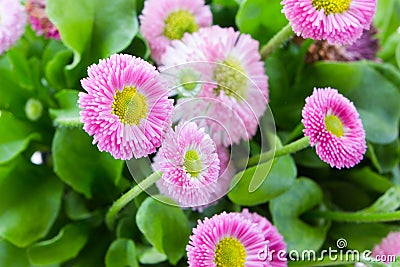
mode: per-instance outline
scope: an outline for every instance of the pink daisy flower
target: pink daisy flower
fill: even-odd
[[[375,246],[372,252],[372,256],[380,261],[386,262],[387,263],[394,260],[397,256],[400,256],[400,232],[391,232],[388,236],[383,239],[381,243]]]
[[[27,23],[27,17],[24,6],[21,5],[20,1],[16,0],[0,0],[0,55],[9,49],[18,41],[25,31],[25,27]]]
[[[286,253],[287,248],[282,235],[278,231],[276,227],[271,224],[267,219],[261,216],[256,213],[251,213],[247,210],[249,209],[245,209],[239,214],[246,219],[256,224],[263,234],[265,239],[267,242],[267,251],[263,251],[264,254],[259,254],[261,257],[268,261],[268,266],[275,267],[275,266],[280,267],[287,266]]]
[[[46,0],[26,0],[26,8],[29,15],[29,19],[33,30],[39,35],[45,34],[45,38],[50,38],[58,40],[60,39],[60,35],[56,27],[49,19],[46,13],[45,6],[46,8]]]
[[[309,137],[311,146],[316,146],[316,152],[320,158],[331,166],[340,169],[344,167],[350,168],[359,163],[363,158],[366,148],[365,132],[357,111],[352,102],[339,93],[336,89],[326,88],[322,89],[314,89],[313,94],[306,99],[306,103],[302,111],[302,122],[305,126],[304,135]]]
[[[170,197],[183,207],[195,207],[211,203],[210,198],[215,190],[220,168],[218,156],[216,152],[216,147],[209,135],[205,133],[203,128],[199,128],[193,121],[186,123],[182,123],[175,127],[175,131],[171,131],[166,135],[162,146],[154,159],[153,169],[163,172],[161,180],[157,181],[157,185],[161,193]]]
[[[173,41],[164,54],[161,61],[161,71],[176,66],[181,68],[187,64],[189,68],[194,68],[200,72],[203,86],[196,99],[190,98],[181,98],[178,104],[185,108],[176,111],[177,116],[185,121],[198,116],[204,116],[209,118],[205,124],[210,130],[213,140],[219,145],[229,146],[233,143],[239,143],[240,139],[248,140],[255,134],[258,126],[258,120],[265,112],[268,100],[268,79],[265,73],[264,65],[258,51],[259,43],[246,34],[242,34],[231,28],[222,28],[218,26],[203,28],[192,34],[186,34],[181,41]]]
[[[146,0],[144,6],[141,17],[139,17],[141,22],[140,31],[149,43],[151,50],[151,54],[153,59],[158,63],[166,47],[170,44],[171,40],[180,40],[186,32],[191,33],[195,32],[202,27],[209,27],[212,23],[212,15],[209,6],[205,5],[204,0],[166,0],[162,1],[156,0]]]
[[[226,213],[224,212],[218,215],[214,215],[211,219],[205,218],[204,221],[199,221],[197,227],[193,229],[193,234],[190,238],[189,243],[186,248],[188,257],[188,263],[189,267],[222,267],[243,266],[250,267],[267,266],[265,262],[259,258],[259,253],[265,249],[267,242],[264,235],[256,224],[237,213]]]
[[[94,137],[93,143],[97,145],[100,151],[106,151],[112,154],[115,158],[127,160],[133,157],[140,158],[156,151],[156,148],[160,146],[166,129],[171,125],[170,117],[173,107],[173,101],[167,98],[167,90],[158,73],[153,66],[141,59],[128,55],[116,54],[104,60],[100,60],[98,64],[94,64],[88,68],[88,77],[81,80],[82,87],[88,92],[79,94],[79,106],[83,109],[80,113],[85,131]]]
[[[229,150],[225,147],[221,146],[217,146],[217,152],[220,163],[219,177],[216,183],[215,191],[211,192],[209,199],[211,203],[203,206],[196,207],[193,209],[201,212],[206,208],[210,206],[215,205],[219,199],[225,196],[228,192],[230,188],[231,182],[235,174],[235,168],[230,160],[230,154]]]
[[[311,38],[317,40],[326,40],[330,43],[347,44],[351,44],[362,35],[364,29],[369,29],[371,23],[375,12],[376,0],[288,0],[284,0],[280,3],[284,4],[283,10],[293,29],[296,34],[305,38]]]

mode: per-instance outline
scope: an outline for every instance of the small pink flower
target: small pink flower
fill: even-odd
[[[179,113],[179,107],[176,113],[181,115],[181,119],[186,120],[200,116],[208,117],[203,126],[210,129],[210,134],[217,145],[229,146],[234,143],[239,143],[241,139],[248,140],[256,133],[259,119],[265,112],[268,101],[268,78],[265,73],[264,64],[258,51],[259,43],[246,34],[242,34],[231,28],[222,28],[218,26],[203,28],[192,34],[186,34],[181,41],[173,41],[164,54],[161,61],[162,65],[159,69],[164,70],[176,66],[187,66],[201,73],[202,88],[195,99],[191,97],[181,98],[178,102],[183,108]]]
[[[45,34],[45,38],[50,38],[58,40],[60,39],[60,35],[56,27],[49,19],[46,13],[46,0],[26,0],[26,8],[29,15],[30,22],[33,30],[39,35]]]
[[[259,253],[265,250],[267,243],[264,234],[256,224],[237,213],[226,213],[224,212],[218,215],[214,215],[211,219],[205,218],[204,221],[199,221],[197,227],[193,229],[193,234],[190,238],[189,244],[186,248],[188,257],[188,263],[189,267],[220,267],[243,266],[249,267],[266,266],[264,260],[259,258]]]
[[[393,232],[389,233],[381,242],[381,243],[375,246],[372,252],[372,256],[377,259],[377,260],[382,261],[387,263],[394,260],[397,256],[400,256],[400,232]]]
[[[364,29],[369,29],[371,23],[375,12],[376,0],[338,0],[334,1],[330,0],[284,0],[280,3],[284,4],[283,10],[293,29],[296,34],[305,38],[311,38],[317,40],[326,40],[330,43],[347,44],[351,44],[362,35]]]
[[[94,137],[93,144],[97,143],[99,150],[111,153],[115,158],[125,160],[143,157],[154,152],[161,144],[165,130],[171,126],[170,116],[173,108],[173,101],[168,99],[166,86],[162,81],[159,74],[152,65],[141,59],[128,55],[116,54],[104,60],[100,60],[98,64],[94,64],[88,68],[88,77],[81,80],[82,87],[88,92],[79,94],[79,106],[83,109],[80,113],[85,131]]]
[[[27,23],[27,16],[24,8],[18,0],[0,0],[0,55],[9,49],[18,41],[25,31],[25,27]]]
[[[146,0],[144,6],[140,20],[141,24],[140,31],[149,43],[151,50],[152,58],[158,63],[167,46],[170,44],[171,40],[181,39],[186,32],[191,33],[196,31],[202,27],[209,27],[212,23],[212,15],[209,6],[205,5],[204,0],[165,0],[161,1],[157,0]]]
[[[161,180],[157,181],[157,185],[161,193],[170,197],[183,207],[195,207],[208,204],[214,200],[209,199],[215,191],[216,184],[219,174],[219,162],[215,144],[212,140],[209,135],[205,133],[203,128],[199,128],[193,121],[186,123],[182,123],[175,127],[175,131],[171,131],[166,135],[162,146],[154,159],[153,169],[163,172]]]
[[[350,168],[359,163],[363,158],[366,148],[365,132],[357,111],[352,102],[339,93],[336,89],[325,88],[323,89],[314,89],[313,94],[306,99],[306,103],[302,111],[302,122],[305,127],[304,131],[304,135],[309,137],[311,146],[316,146],[316,152],[320,158],[331,166],[340,169],[344,167]]]

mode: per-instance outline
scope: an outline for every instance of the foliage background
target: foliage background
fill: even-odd
[[[271,172],[257,191],[249,194],[248,187],[253,170],[246,171],[237,186],[216,206],[211,207],[200,213],[168,206],[142,194],[121,213],[115,231],[107,230],[104,221],[105,213],[114,200],[135,183],[125,163],[97,150],[91,143],[92,139],[82,130],[77,105],[77,95],[81,88],[79,80],[86,76],[86,67],[116,52],[128,53],[149,60],[149,47],[139,33],[137,16],[143,7],[143,1],[125,0],[47,0],[47,13],[60,30],[62,42],[37,37],[30,27],[16,46],[0,57],[0,266],[12,267],[45,266],[107,267],[148,265],[153,266],[186,266],[185,249],[191,230],[197,220],[224,211],[238,211],[244,206],[270,219],[285,237],[289,249],[320,249],[330,246],[335,247],[337,238],[345,238],[348,242],[347,248],[361,250],[370,249],[392,230],[400,229],[398,221],[389,223],[379,222],[363,224],[311,219],[304,214],[311,210],[337,210],[370,213],[395,212],[400,207],[400,151],[399,136],[400,96],[400,2],[396,0],[379,0],[375,20],[381,45],[379,53],[382,63],[363,61],[347,63],[324,62],[308,65],[304,63],[304,57],[311,40],[299,47],[291,43],[285,45],[266,60],[266,71],[269,77],[270,104],[275,120],[278,136],[283,144],[301,136],[301,112],[305,97],[311,94],[313,87],[333,86],[355,103],[367,132],[368,152],[362,163],[353,169],[338,171],[321,162],[312,149],[307,149],[292,156],[286,156],[274,161]],[[258,40],[262,45],[287,23],[278,0],[209,0],[214,17],[214,24],[234,27]],[[30,98],[39,99],[43,105],[43,114],[38,121],[30,121],[25,110],[26,103]],[[146,172],[148,167],[144,161],[132,162],[134,170]],[[31,156],[38,151],[42,154],[43,164],[37,165],[31,163]],[[260,149],[256,137],[251,143],[251,152],[256,155]]]

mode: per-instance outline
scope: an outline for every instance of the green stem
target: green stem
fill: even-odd
[[[290,25],[288,24],[283,28],[269,40],[267,44],[262,47],[260,53],[263,60],[264,60],[278,48],[285,42],[290,39],[293,35],[293,31]]]
[[[326,211],[316,211],[314,212],[307,213],[306,218],[323,218],[332,220],[336,221],[347,222],[367,223],[376,222],[381,222],[400,221],[400,211],[393,212],[377,213],[355,212],[348,212]]]
[[[278,157],[297,152],[309,146],[310,145],[308,137],[304,137],[300,139],[286,145],[280,148],[275,150],[270,150],[262,154],[251,157],[248,161],[248,167],[256,165],[261,163],[266,162],[274,158]]]
[[[114,229],[116,217],[120,210],[123,208],[131,201],[145,190],[149,188],[151,186],[157,181],[161,178],[161,172],[155,172],[153,173],[143,180],[137,185],[132,188],[118,199],[117,199],[111,207],[106,215],[106,223],[108,227],[110,230]]]

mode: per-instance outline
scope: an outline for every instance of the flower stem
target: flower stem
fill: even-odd
[[[290,39],[293,35],[293,31],[290,25],[288,24],[283,28],[269,40],[267,44],[262,47],[260,53],[263,60],[264,60],[278,48],[285,42]]]
[[[278,157],[297,152],[309,146],[310,145],[308,137],[301,137],[303,138],[297,140],[282,147],[274,151],[275,150],[270,150],[266,152],[252,157],[248,160],[248,164],[247,165],[248,167],[256,165],[260,163],[266,162],[274,158],[274,157]]]
[[[367,223],[376,222],[381,222],[400,221],[400,211],[392,212],[378,213],[356,212],[348,212],[326,211],[316,211],[314,212],[307,213],[307,218],[323,218],[332,220],[336,221],[347,222]]]
[[[155,172],[153,173],[143,180],[137,185],[132,188],[118,199],[116,200],[109,210],[106,215],[106,223],[108,227],[110,230],[114,229],[116,217],[120,210],[123,208],[131,201],[141,193],[152,185],[161,178],[161,172]]]

